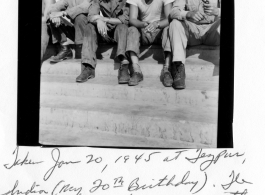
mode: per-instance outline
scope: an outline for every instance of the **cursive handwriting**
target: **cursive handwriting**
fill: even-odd
[[[202,153],[202,149],[199,149],[195,152],[198,153],[198,156],[194,158],[191,158],[185,157],[189,162],[194,164],[195,163],[199,160],[202,159],[204,159],[204,161],[201,163],[200,168],[201,171],[204,171],[212,165],[212,163],[216,164],[220,158],[221,157],[226,158],[239,157],[244,156],[244,152],[243,154],[239,154],[238,152],[233,154],[232,153],[228,153],[227,150],[224,150],[221,152],[215,157],[215,155],[211,154],[207,154],[203,152]],[[206,158],[208,160],[205,160]]]
[[[174,174],[170,179],[166,178],[168,177],[167,175],[161,179],[157,180],[159,181],[153,184],[139,184],[140,182],[140,178],[138,177],[136,178],[129,184],[128,191],[136,191],[141,190],[152,189],[156,187],[169,186],[177,187],[181,185],[192,185],[190,192],[192,192],[195,188],[198,185],[199,181],[187,181],[189,177],[190,173],[190,171],[189,171],[182,177],[181,181],[180,181],[176,183],[174,181],[176,176]],[[203,189],[207,182],[207,175],[205,172],[205,180],[203,184],[197,191],[193,192],[193,194],[197,193]]]
[[[175,160],[177,160],[182,153],[182,152],[186,152],[188,150],[184,150],[175,152],[177,155],[176,156],[172,158],[167,157],[162,161],[166,162],[169,162]]]
[[[224,192],[227,193],[235,195],[246,195],[248,192],[246,188],[243,192],[238,192],[240,191],[234,192]]]
[[[7,164],[4,164],[4,166],[6,169],[10,169],[16,166],[21,165],[19,166],[26,165],[33,165],[42,163],[44,161],[34,162],[32,160],[28,160],[29,151],[23,160],[21,161],[22,160],[18,158],[19,150],[19,146],[17,147],[16,148],[12,154],[15,155],[15,159],[13,163],[11,165]]]
[[[244,183],[248,184],[252,184],[252,183],[247,181],[243,179],[242,178],[240,182],[239,180],[240,174],[239,172],[235,177],[235,173],[234,170],[233,170],[229,177],[233,178],[232,179],[228,184],[222,185],[221,185],[225,191],[226,190],[229,189],[232,185],[233,184],[235,183],[240,184],[246,184]]]
[[[81,195],[82,187],[77,188],[72,186],[69,184],[64,184],[64,185],[62,184],[66,182],[63,180],[61,180],[55,187],[52,192],[51,195],[57,195],[56,191],[57,192],[60,194],[63,193],[69,194],[69,192],[75,192],[76,194],[77,195]]]
[[[57,148],[56,148],[52,150],[51,154],[52,158],[55,163],[45,174],[43,179],[45,180],[43,181],[47,181],[50,177],[54,171],[56,167],[60,168],[64,165],[75,164],[82,162],[80,161],[70,161],[66,162],[62,160],[60,162],[60,150]],[[54,157],[57,156],[57,158]]]
[[[12,190],[9,191],[1,195],[7,195],[24,194],[26,195],[31,194],[48,194],[48,192],[44,190],[35,190],[36,187],[38,187],[40,186],[35,184],[37,183],[35,182],[32,184],[30,189],[25,191],[26,192],[23,192],[17,189],[19,183],[18,179],[15,183],[15,184]]]

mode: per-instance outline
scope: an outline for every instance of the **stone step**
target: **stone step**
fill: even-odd
[[[216,66],[209,62],[198,59],[189,59],[185,65],[186,73],[186,80],[203,81],[212,81],[219,82],[219,66]],[[48,60],[43,63],[41,71],[42,74],[65,75],[73,75],[78,76],[81,71],[81,60],[74,59],[70,59],[56,64],[50,64]],[[113,76],[117,77],[119,65],[113,61],[107,60],[102,60],[98,62],[96,69],[96,76]],[[140,66],[143,73],[144,77],[148,78],[149,77],[154,77],[159,78],[161,74],[162,65],[156,64],[151,63],[145,60]]]
[[[163,103],[177,105],[177,104],[195,106],[211,106],[218,107],[218,83],[214,82],[190,81],[186,81],[187,88],[184,90],[175,90],[172,88],[164,87],[162,83],[156,78],[147,78],[137,86],[133,87],[129,87],[128,85],[119,85],[117,82],[117,78],[108,76],[100,76],[83,83],[75,83],[75,76],[46,75],[42,75],[41,80],[41,95],[55,95],[64,96],[91,97],[108,98],[110,99],[136,101],[151,102]]]
[[[114,100],[102,98],[89,98],[65,96],[56,96],[42,95],[41,98],[40,124],[45,125],[53,125],[68,128],[84,130],[85,131],[94,130],[111,132],[115,134],[127,134],[135,136],[158,138],[164,140],[179,140],[195,144],[204,144],[212,147],[216,147],[217,131],[217,108],[213,107],[201,107],[183,106],[181,105],[175,106],[168,104],[162,104],[146,102],[144,104],[138,101]]]
[[[62,126],[48,125],[40,125],[40,129],[39,142],[45,145],[54,145],[77,146],[99,146],[122,147],[142,147],[151,148],[149,147],[156,148],[209,148],[211,145],[194,143],[185,141],[185,135],[180,134],[179,139],[175,138],[174,140],[169,140],[165,141],[158,138],[128,135],[129,134],[117,134],[105,131],[100,131],[96,129],[94,130],[89,130],[77,128],[77,129],[61,127]]]

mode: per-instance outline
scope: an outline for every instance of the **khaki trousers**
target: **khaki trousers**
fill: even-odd
[[[200,45],[202,44],[212,46],[218,46],[220,43],[220,23],[221,19],[219,19],[213,23],[211,24],[196,24],[187,20],[181,21],[175,19],[170,23],[169,32],[169,36],[172,52],[173,58],[173,62],[180,61],[184,64],[185,64],[186,56],[186,48],[188,45],[191,46]]]

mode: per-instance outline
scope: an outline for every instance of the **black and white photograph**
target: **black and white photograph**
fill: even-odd
[[[220,58],[221,12],[221,0],[42,0],[42,9],[40,83],[39,136],[39,143],[45,145],[84,146],[163,148],[217,148],[219,96],[219,72]]]

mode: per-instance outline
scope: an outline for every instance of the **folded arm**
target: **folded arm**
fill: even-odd
[[[129,22],[131,25],[136,27],[137,28],[146,28],[144,27],[148,26],[148,24],[149,23],[138,20],[138,7],[134,5],[131,4],[130,7],[130,11]]]

